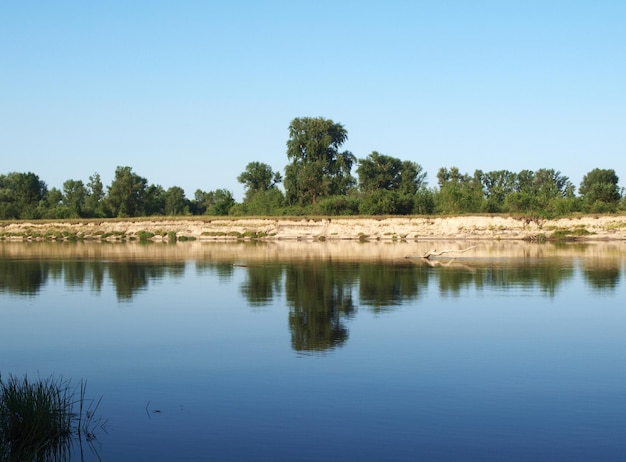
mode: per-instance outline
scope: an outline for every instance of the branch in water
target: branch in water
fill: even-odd
[[[436,249],[427,252],[421,256],[421,258],[428,259],[431,257],[435,256],[440,256],[445,254],[454,253],[463,253],[468,251],[476,247],[477,246],[471,246],[467,248],[462,250],[453,250],[455,249],[437,251]]]

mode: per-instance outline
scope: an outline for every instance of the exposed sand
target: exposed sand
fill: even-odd
[[[179,237],[190,237],[200,240],[228,240],[258,238],[266,240],[294,240],[305,241],[338,240],[383,241],[456,240],[541,240],[556,237],[555,232],[569,233],[568,237],[586,241],[603,240],[626,240],[626,215],[603,215],[535,221],[503,216],[412,217],[362,218],[358,217],[306,218],[182,218],[109,220],[6,222],[0,223],[0,237],[6,240],[25,240],[50,239],[56,232],[58,240],[63,232],[77,234],[86,239],[98,239],[117,240],[122,237],[130,239],[137,238],[141,232],[155,233],[151,240],[168,240],[168,233],[175,233]]]

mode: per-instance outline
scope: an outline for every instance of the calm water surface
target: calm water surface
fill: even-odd
[[[113,255],[78,251],[73,246],[21,244],[19,252],[14,245],[0,244],[0,374],[87,379],[88,395],[104,397],[98,413],[109,422],[92,446],[74,451],[71,460],[136,461],[252,461],[416,461],[530,461],[624,460],[626,453],[626,301],[624,250],[591,252],[586,247],[529,247],[530,251],[468,252],[461,258],[428,262],[413,258],[310,257],[266,258],[261,247],[240,247],[224,254],[209,247],[172,258],[171,247],[150,246],[148,255],[129,250]]]

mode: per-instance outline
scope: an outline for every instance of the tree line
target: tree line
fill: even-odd
[[[626,200],[617,175],[613,169],[593,169],[585,175],[578,189],[567,177],[554,169],[524,170],[517,172],[502,170],[485,172],[478,170],[471,174],[461,172],[455,167],[441,167],[437,174],[437,185],[429,187],[426,174],[420,164],[374,151],[364,158],[358,160],[350,151],[340,150],[349,137],[342,124],[323,118],[294,118],[290,124],[286,151],[288,162],[284,169],[284,176],[266,163],[255,161],[249,163],[237,179],[244,187],[245,194],[242,202],[237,202],[229,189],[196,190],[193,199],[186,198],[183,188],[174,186],[167,189],[149,182],[128,166],[118,166],[111,184],[105,187],[98,173],[94,173],[87,181],[69,179],[63,183],[62,189],[50,188],[34,172],[0,174],[0,219],[52,219],[195,215],[231,216],[316,215],[381,215],[491,213],[510,213],[537,216],[558,216],[577,212],[604,213],[626,210]]]

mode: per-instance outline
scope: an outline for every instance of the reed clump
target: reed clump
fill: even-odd
[[[95,437],[95,431],[97,427],[103,428],[107,424],[95,416],[100,401],[87,400],[85,396],[86,383],[81,381],[79,389],[71,387],[70,382],[62,379],[53,377],[32,381],[25,375],[22,379],[11,375],[5,382],[0,375],[0,461],[35,460],[62,460],[68,456],[74,439],[92,441]]]

